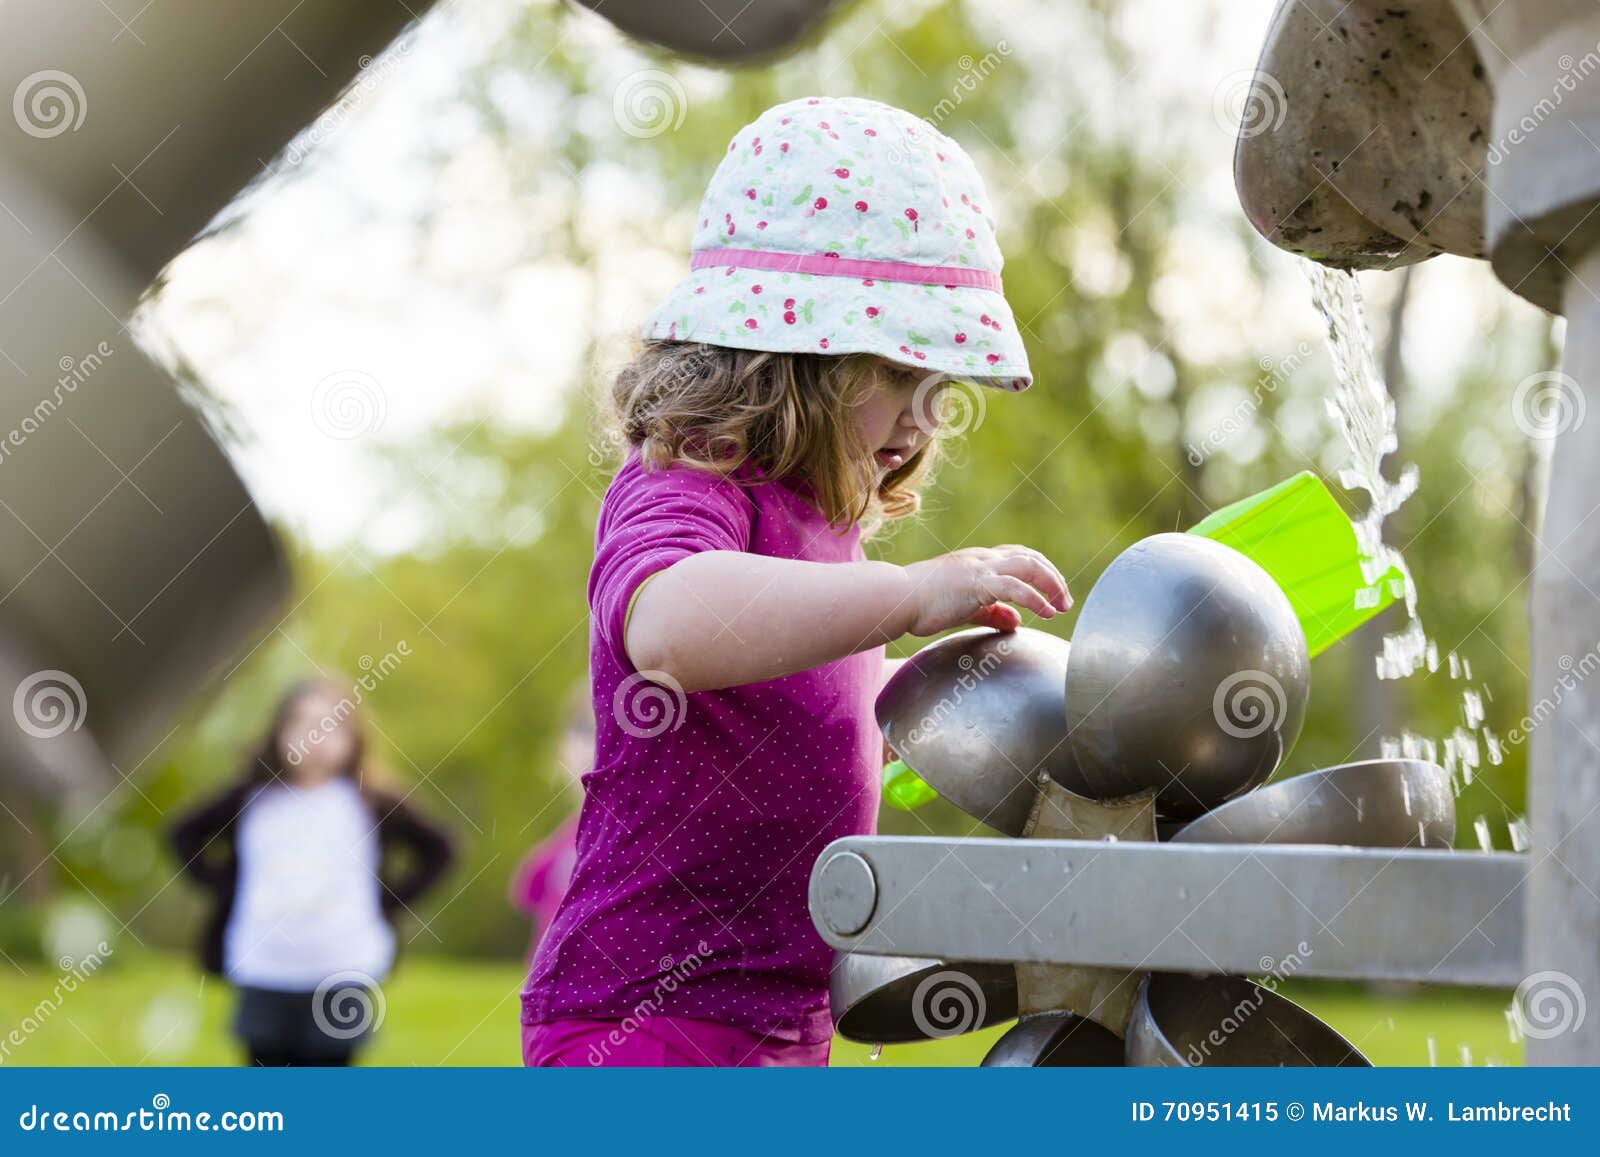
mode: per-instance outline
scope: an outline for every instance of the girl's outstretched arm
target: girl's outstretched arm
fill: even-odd
[[[903,567],[883,562],[827,563],[781,559],[734,551],[703,551],[677,561],[640,586],[626,624],[625,649],[638,670],[666,674],[687,693],[760,682],[819,666],[905,635],[929,635],[970,622],[1012,630],[1021,622],[1012,602],[1046,618],[1072,606],[1066,585],[1057,569],[1035,550],[1014,545],[962,550]]]

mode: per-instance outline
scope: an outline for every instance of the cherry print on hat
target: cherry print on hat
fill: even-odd
[[[982,179],[962,147],[916,116],[880,102],[856,98],[803,98],[771,108],[736,135],[707,187],[694,240],[690,271],[646,324],[643,337],[784,352],[870,353],[926,371],[940,371],[991,386],[1020,391],[1032,383],[1027,358],[999,276],[1003,265]]]

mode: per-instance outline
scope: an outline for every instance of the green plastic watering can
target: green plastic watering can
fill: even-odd
[[[1369,584],[1362,571],[1361,552],[1350,520],[1326,486],[1311,471],[1303,471],[1277,485],[1215,511],[1188,531],[1230,546],[1261,566],[1283,589],[1305,633],[1310,656],[1317,655],[1386,608],[1404,593],[1404,578],[1396,567]],[[883,799],[898,810],[914,810],[938,796],[903,760],[894,760],[883,768]]]
[[[1328,489],[1312,472],[1304,471],[1268,489],[1218,510],[1187,531],[1230,546],[1261,566],[1283,589],[1305,633],[1309,654],[1313,657],[1381,612],[1404,593],[1404,576],[1394,567],[1371,584],[1365,579],[1361,564],[1362,555],[1351,522]]]

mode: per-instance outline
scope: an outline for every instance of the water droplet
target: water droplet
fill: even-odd
[[[1526,851],[1531,845],[1531,833],[1525,817],[1516,817],[1508,823],[1509,840],[1514,851],[1521,852]]]
[[[1493,852],[1493,842],[1489,822],[1485,816],[1479,815],[1474,821],[1474,827],[1481,849],[1486,852]]]

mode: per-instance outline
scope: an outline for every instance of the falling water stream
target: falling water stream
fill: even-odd
[[[1402,553],[1383,539],[1384,524],[1417,490],[1420,476],[1415,464],[1405,463],[1394,482],[1382,470],[1383,458],[1399,450],[1395,404],[1375,358],[1356,276],[1304,260],[1303,267],[1311,286],[1313,302],[1326,324],[1328,344],[1336,376],[1336,389],[1326,405],[1349,453],[1337,479],[1348,492],[1365,494],[1366,510],[1354,524],[1367,583],[1400,582],[1406,622],[1383,638],[1375,663],[1378,679],[1397,680],[1410,677],[1425,667],[1430,674],[1439,671],[1440,657],[1436,643],[1428,637],[1419,613],[1417,588]],[[1384,758],[1409,757],[1443,763],[1458,797],[1486,756],[1492,765],[1502,762],[1503,750],[1499,737],[1485,725],[1485,688],[1473,686],[1470,661],[1451,650],[1445,657],[1448,678],[1463,683],[1460,722],[1441,740],[1408,730],[1380,741]],[[1507,823],[1511,849],[1521,851],[1529,845],[1526,821],[1518,816]],[[1488,819],[1480,814],[1473,824],[1479,848],[1493,851],[1493,836]],[[1426,1039],[1429,1065],[1438,1064],[1437,1039]],[[1515,1017],[1507,1011],[1512,1044],[1520,1039]],[[1461,1063],[1472,1064],[1470,1049],[1460,1047]],[[1375,588],[1367,595],[1375,602],[1380,592]]]
[[[1307,261],[1301,263],[1311,285],[1313,302],[1325,322],[1337,387],[1326,405],[1349,453],[1337,477],[1347,491],[1364,495],[1366,511],[1354,522],[1367,582],[1397,581],[1405,610],[1405,624],[1384,637],[1375,662],[1378,679],[1402,680],[1425,668],[1430,674],[1440,669],[1439,647],[1427,634],[1419,613],[1417,588],[1402,552],[1384,540],[1384,524],[1418,490],[1419,474],[1415,464],[1404,464],[1393,482],[1383,473],[1383,458],[1399,451],[1395,405],[1374,354],[1356,275]],[[1471,782],[1484,757],[1494,765],[1503,760],[1503,747],[1497,735],[1485,725],[1485,688],[1472,685],[1471,662],[1453,651],[1445,655],[1445,668],[1450,679],[1463,682],[1461,718],[1449,735],[1436,739],[1406,729],[1398,736],[1381,738],[1381,753],[1385,758],[1408,757],[1440,762],[1450,774],[1456,795]],[[1481,847],[1492,848],[1487,820],[1480,816],[1474,825]],[[1526,839],[1519,820],[1511,821],[1509,837],[1513,849]],[[1383,580],[1393,569],[1401,578]]]

